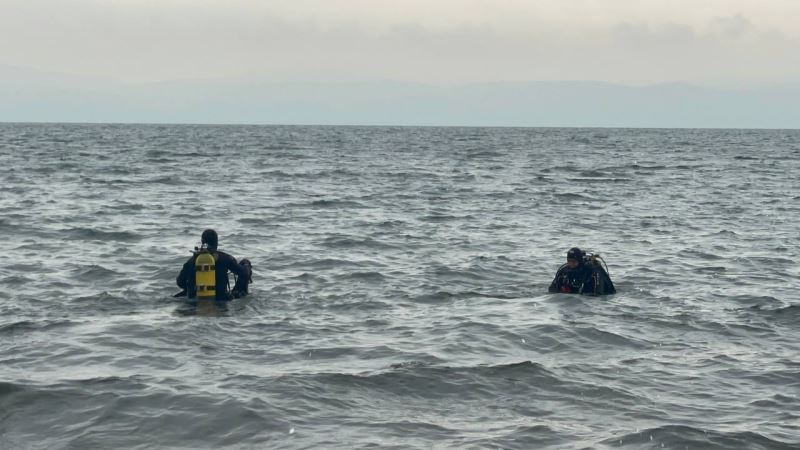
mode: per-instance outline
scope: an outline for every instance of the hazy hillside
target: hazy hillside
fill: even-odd
[[[513,126],[688,127],[800,128],[800,86],[785,86],[748,90],[714,90],[683,84],[666,84],[643,87],[631,87],[599,82],[536,82],[472,84],[455,88],[446,88],[413,83],[385,82],[334,83],[241,81],[180,81],[133,85],[104,80],[93,80],[0,65],[0,121],[228,123],[305,124],[360,124]]]

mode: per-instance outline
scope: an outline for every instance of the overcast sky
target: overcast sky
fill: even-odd
[[[681,81],[723,87],[800,82],[800,0],[0,0],[0,64],[135,82],[181,79],[260,78],[279,80],[392,80],[447,84],[458,84],[479,81],[535,80],[594,80],[633,84]]]

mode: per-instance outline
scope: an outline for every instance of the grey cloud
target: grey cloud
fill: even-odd
[[[689,81],[707,83],[759,83],[800,79],[800,62],[796,57],[800,44],[783,36],[766,33],[743,14],[717,18],[702,28],[656,20],[649,22],[630,20],[617,25],[601,21],[588,28],[579,24],[552,23],[529,16],[514,23],[528,23],[528,28],[503,27],[501,21],[465,22],[445,27],[433,27],[401,18],[377,28],[354,17],[319,24],[313,17],[278,15],[267,9],[244,10],[240,1],[234,9],[209,3],[177,2],[152,3],[139,7],[136,2],[70,2],[71,12],[61,3],[12,1],[20,17],[0,16],[0,42],[14,42],[0,48],[0,63],[135,81],[256,77],[277,80],[349,80],[392,79],[451,84],[496,80],[587,79],[640,84],[667,81]],[[43,3],[53,8],[53,14],[40,14]]]
[[[722,36],[726,38],[739,38],[750,32],[754,29],[753,23],[749,20],[741,15],[736,15],[728,17],[720,17],[715,19],[712,23],[712,29],[714,29]]]
[[[612,28],[611,32],[617,45],[628,47],[645,47],[653,49],[664,48],[673,48],[677,47],[684,48],[691,47],[700,37],[693,28],[687,25],[679,24],[664,24],[657,26],[652,26],[645,24],[622,23]]]

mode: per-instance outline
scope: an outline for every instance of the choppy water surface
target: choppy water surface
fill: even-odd
[[[150,126],[0,124],[0,229],[6,252],[0,271],[0,448],[462,448],[798,448],[800,444],[800,237],[800,131]],[[219,230],[221,248],[255,263],[253,295],[221,309],[199,308],[173,298],[175,276],[206,226]],[[575,244],[604,254],[620,294],[603,299],[544,294],[567,249]]]

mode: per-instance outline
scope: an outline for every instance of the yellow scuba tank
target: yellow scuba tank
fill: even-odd
[[[214,255],[204,248],[198,255],[195,261],[195,275],[196,295],[201,298],[216,297],[216,263]]]

